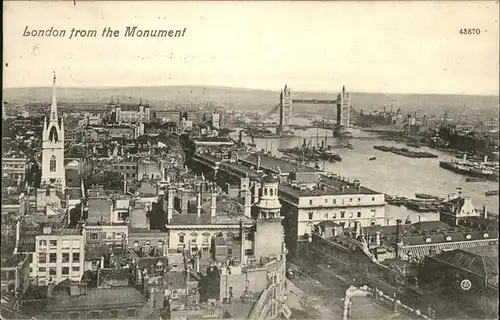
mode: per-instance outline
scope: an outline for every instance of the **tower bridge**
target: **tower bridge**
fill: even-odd
[[[341,92],[337,95],[337,99],[333,100],[313,99],[293,99],[292,97],[290,88],[286,85],[280,94],[280,102],[271,108],[264,114],[260,118],[261,121],[268,118],[274,114],[278,114],[279,120],[277,131],[277,134],[282,135],[290,135],[291,129],[293,128],[292,119],[292,105],[299,104],[319,104],[336,106],[337,120],[335,126],[335,132],[339,135],[348,134],[353,120],[358,121],[360,114],[351,106],[350,99],[350,95],[346,90],[344,85]]]

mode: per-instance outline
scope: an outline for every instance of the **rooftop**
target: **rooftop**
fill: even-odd
[[[145,302],[145,297],[136,289],[132,287],[117,287],[113,288],[89,288],[86,295],[74,296],[70,296],[67,291],[55,292],[47,305],[47,310],[50,311],[88,310],[95,310],[114,307],[114,308],[125,307],[123,308],[134,307],[141,307]]]
[[[444,262],[455,267],[483,276],[488,277],[488,283],[495,286],[498,286],[498,270],[499,266],[498,251],[498,245],[494,245],[494,246],[458,249],[450,252],[446,252],[432,258],[433,259]]]
[[[284,173],[289,173],[298,171],[303,172],[314,172],[314,170],[308,167],[302,165],[289,163],[281,159],[261,154],[260,156],[261,162],[261,166],[265,168],[276,170],[280,169]],[[255,165],[257,164],[258,154],[251,154],[245,158],[245,160],[254,164]]]
[[[252,223],[252,219],[244,216],[244,206],[236,200],[232,199],[227,194],[223,194],[216,197],[216,216],[214,217],[210,216],[211,199],[203,204],[202,203],[200,216],[194,213],[182,214],[174,215],[170,224],[171,225],[199,225],[222,224],[239,224],[240,221]]]
[[[301,185],[300,183],[281,183],[279,186],[279,190],[299,197],[310,197],[330,195],[370,195],[380,194],[380,193],[362,186],[356,186],[352,183],[340,180],[323,177],[317,184],[305,184]]]

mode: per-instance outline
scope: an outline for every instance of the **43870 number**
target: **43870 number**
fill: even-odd
[[[470,28],[468,29],[459,29],[459,34],[466,35],[478,35],[482,32],[481,31],[480,29]]]

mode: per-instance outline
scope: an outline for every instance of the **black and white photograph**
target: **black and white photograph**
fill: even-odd
[[[499,1],[16,1],[3,1],[2,106],[1,319],[46,320],[50,319],[259,320],[371,320],[498,319],[499,137]]]

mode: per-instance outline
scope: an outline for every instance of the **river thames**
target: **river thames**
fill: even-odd
[[[471,198],[476,209],[481,210],[483,205],[487,205],[488,211],[498,215],[499,201],[498,196],[485,196],[485,191],[498,189],[498,182],[493,181],[473,182],[465,182],[465,176],[440,168],[439,161],[448,160],[454,157],[447,153],[425,147],[417,149],[407,147],[406,143],[383,140],[371,133],[358,130],[353,130],[353,136],[347,140],[353,145],[353,149],[339,148],[334,150],[343,158],[341,162],[331,163],[327,162],[319,163],[324,170],[344,176],[350,179],[359,179],[362,185],[374,190],[394,196],[403,196],[414,198],[415,193],[424,193],[446,198],[453,193],[457,194],[457,188],[462,188],[462,195]],[[295,137],[286,137],[270,139],[255,138],[256,149],[271,151],[273,155],[282,156],[278,149],[285,148],[291,148],[303,143],[304,139],[313,146],[324,144],[335,146],[345,142],[347,138],[334,138],[331,131],[316,128],[303,131],[295,131]],[[438,219],[438,213],[416,213],[405,208],[386,205],[386,218],[391,220],[389,224],[394,224],[396,219],[406,219],[409,215],[411,222],[434,220]],[[410,158],[374,149],[373,145],[382,145],[430,152],[439,156],[437,158]],[[252,142],[250,138],[243,135],[244,143]],[[372,162],[369,157],[377,157]],[[239,135],[235,132],[235,138]]]

